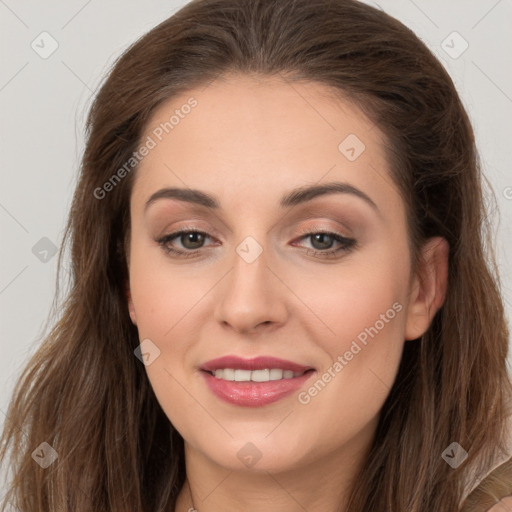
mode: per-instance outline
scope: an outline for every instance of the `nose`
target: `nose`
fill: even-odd
[[[277,272],[268,266],[264,250],[255,260],[249,263],[236,253],[233,262],[233,267],[219,287],[215,313],[215,319],[226,328],[230,328],[239,333],[252,333],[275,328],[284,324],[288,315],[288,310],[286,304],[286,294],[287,288],[279,277]]]

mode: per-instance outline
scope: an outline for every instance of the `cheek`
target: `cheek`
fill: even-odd
[[[320,415],[336,406],[342,408],[347,420],[352,419],[354,426],[363,424],[377,414],[393,384],[400,361],[404,343],[404,334],[406,315],[409,260],[407,251],[400,252],[389,246],[369,254],[329,274],[329,279],[318,278],[303,284],[302,292],[303,296],[309,292],[308,303],[322,322],[322,327],[315,330],[315,338],[325,355],[317,380],[305,393],[299,401],[304,404],[309,403]],[[323,420],[329,425],[335,419],[328,414]]]
[[[145,369],[156,397],[169,419],[178,430],[190,430],[190,424],[199,423],[204,420],[191,397],[184,389],[189,388],[184,369],[192,334],[185,333],[195,310],[194,305],[207,290],[200,289],[202,285],[187,278],[186,273],[175,270],[171,272],[168,263],[154,248],[149,249],[141,243],[132,246],[130,265],[130,289],[136,315],[140,341],[148,339],[157,347],[154,357]],[[190,411],[188,415],[183,415],[182,410]]]
[[[315,308],[330,331],[317,338],[327,356],[316,380],[299,396],[299,402],[314,415],[329,431],[339,432],[342,437],[348,432],[356,432],[375,418],[385,401],[394,382],[403,350],[409,261],[405,244],[402,252],[390,246],[368,254],[343,271],[332,274],[329,280],[316,280],[322,287],[318,290]],[[340,420],[346,428],[339,431]]]
[[[362,343],[378,330],[376,338],[382,338],[394,342],[402,343],[407,295],[408,269],[408,259],[390,251],[380,250],[377,257],[356,258],[341,265],[334,272],[331,268],[307,277],[302,277],[295,281],[300,285],[297,289],[297,293],[312,310],[323,326],[316,331],[316,339],[320,340],[332,359],[350,349],[352,341],[359,339]]]
[[[163,339],[170,336],[175,325],[184,317],[201,295],[205,293],[195,282],[187,278],[185,272],[181,272],[179,268],[171,272],[168,263],[158,249],[146,247],[142,244],[135,244],[132,250],[130,265],[130,291],[136,315],[140,338],[146,337],[157,339]]]

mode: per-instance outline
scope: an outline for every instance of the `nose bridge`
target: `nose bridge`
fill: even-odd
[[[268,246],[263,240],[261,244],[252,236],[248,236],[239,243],[235,250],[236,254],[233,260],[232,284],[239,288],[245,289],[253,288],[253,292],[262,289],[268,288]]]
[[[286,315],[286,308],[282,287],[268,266],[269,260],[265,242],[262,235],[258,235],[261,241],[256,240],[256,236],[246,236],[236,247],[232,262],[232,270],[227,277],[217,304],[216,313],[217,320],[227,323],[237,330],[245,331],[250,330],[262,323],[278,323],[283,322]]]
[[[235,255],[233,259],[233,270],[231,274],[228,293],[232,294],[237,300],[240,307],[250,308],[254,309],[258,307],[259,301],[264,302],[263,299],[268,299],[271,293],[272,284],[269,278],[271,273],[268,267],[268,247],[265,241],[259,236],[261,243],[257,241],[255,237],[251,236],[247,236],[235,248]]]

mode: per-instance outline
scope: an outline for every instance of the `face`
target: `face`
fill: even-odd
[[[129,253],[129,310],[147,354],[146,371],[159,403],[190,449],[213,463],[231,469],[249,468],[247,456],[260,457],[255,468],[275,472],[303,466],[362,446],[371,436],[396,374],[405,340],[420,336],[429,323],[421,302],[427,297],[410,271],[411,263],[406,224],[407,213],[386,161],[384,136],[354,105],[335,97],[325,86],[313,83],[288,84],[277,79],[230,76],[167,101],[156,110],[141,140],[155,143],[138,167],[131,198],[131,235]],[[330,192],[316,188],[332,185]],[[232,359],[208,363],[224,356]]]

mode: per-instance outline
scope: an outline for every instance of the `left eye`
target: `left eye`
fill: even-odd
[[[188,257],[193,257],[202,248],[206,238],[211,238],[207,233],[196,230],[182,230],[166,235],[156,240],[166,252],[177,256]],[[322,257],[330,256],[341,251],[348,251],[354,247],[356,243],[355,239],[347,238],[340,234],[331,232],[318,231],[314,232],[303,233],[299,240],[307,238],[311,238],[313,249],[306,248],[306,252]],[[183,248],[177,248],[172,246],[171,242],[178,238]],[[337,243],[341,246],[332,250],[333,243]]]
[[[322,231],[312,232],[302,233],[302,236],[298,239],[310,238],[314,249],[307,249],[306,252],[320,257],[331,257],[336,255],[341,252],[348,252],[356,247],[356,239],[348,238],[338,233]],[[332,245],[335,241],[340,246],[332,250]]]

